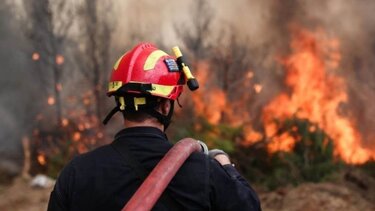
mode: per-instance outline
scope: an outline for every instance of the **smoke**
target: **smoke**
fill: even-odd
[[[373,69],[375,62],[374,46],[375,40],[375,21],[373,21],[373,12],[375,8],[375,2],[371,1],[356,1],[352,0],[343,2],[338,0],[332,1],[304,1],[304,4],[295,4],[292,6],[284,1],[277,6],[279,6],[291,12],[284,16],[284,12],[277,10],[273,13],[276,17],[275,20],[279,20],[277,26],[284,26],[275,33],[279,35],[286,33],[283,29],[288,27],[284,24],[295,23],[313,30],[322,30],[330,36],[339,40],[342,58],[337,74],[341,75],[347,82],[347,92],[350,96],[347,104],[342,106],[340,113],[356,120],[356,126],[360,131],[362,135],[363,145],[368,147],[372,145],[374,148],[375,135],[374,137],[375,122],[374,118],[375,114],[375,108],[372,106],[375,102],[375,76]]]
[[[369,146],[373,145],[375,133],[375,110],[374,106],[375,102],[375,74],[373,70],[375,63],[375,21],[373,21],[373,11],[375,11],[375,2],[370,0],[359,1],[353,0],[344,1],[336,0],[327,1],[321,0],[314,1],[276,0],[240,0],[234,1],[217,0],[213,1],[207,1],[214,15],[211,20],[211,33],[205,39],[218,48],[224,46],[228,47],[224,39],[216,39],[233,33],[243,44],[251,49],[249,56],[251,62],[250,69],[255,72],[253,80],[263,86],[262,94],[252,97],[251,105],[248,105],[254,122],[259,121],[259,115],[263,107],[279,93],[286,90],[283,82],[284,74],[283,67],[277,62],[277,58],[285,56],[290,52],[290,42],[291,28],[296,25],[312,31],[323,30],[329,37],[338,39],[340,43],[340,49],[342,56],[339,68],[334,74],[338,74],[346,80],[349,97],[348,102],[339,108],[341,114],[355,120],[364,140],[363,145]],[[171,46],[181,42],[178,36],[173,29],[177,25],[189,28],[194,20],[192,8],[197,1],[162,1],[157,4],[146,1],[126,1],[127,12],[123,13],[122,19],[133,23],[133,27],[128,28],[127,24],[120,26],[119,31],[135,30],[141,39],[156,42],[162,41],[165,46]],[[117,36],[117,41],[125,40]],[[136,30],[139,25],[141,30]]]
[[[216,19],[216,29],[225,23],[235,26],[235,33],[241,36],[248,36],[250,41],[248,45],[254,50],[251,58],[256,79],[265,87],[252,103],[252,115],[256,114],[270,100],[278,93],[285,89],[282,84],[284,71],[276,61],[277,58],[287,55],[290,50],[289,45],[291,32],[291,28],[295,25],[306,28],[312,31],[323,30],[329,37],[339,39],[342,59],[336,73],[345,79],[349,96],[348,102],[340,107],[338,112],[345,116],[356,120],[356,126],[362,134],[363,146],[368,147],[374,147],[375,129],[375,105],[375,73],[373,69],[375,65],[375,22],[373,18],[373,11],[375,11],[375,2],[370,0],[362,1],[349,0],[344,2],[339,0],[327,1],[322,0],[314,1],[301,1],[287,0],[283,1],[273,0],[264,1],[260,0],[243,0],[227,2],[217,1],[213,8],[218,11]]]
[[[35,85],[35,81],[32,75],[30,65],[27,61],[27,55],[24,53],[28,46],[20,33],[20,27],[12,15],[12,9],[7,3],[2,3],[0,6],[0,77],[0,159],[3,163],[5,159],[18,160],[22,154],[21,141],[22,137],[28,134],[31,127],[32,118],[35,112],[35,108],[37,102],[32,103],[36,96]]]
[[[375,11],[375,2],[371,0],[364,0],[360,1],[352,0],[345,1],[337,0],[326,1],[322,0],[311,1],[277,0],[238,0],[234,1],[218,0],[207,0],[212,16],[210,20],[210,32],[202,39],[213,48],[224,50],[232,47],[230,41],[234,37],[238,46],[242,46],[249,50],[248,58],[249,62],[247,71],[253,71],[252,83],[263,86],[261,93],[250,97],[248,108],[251,120],[256,125],[259,121],[262,108],[281,92],[285,91],[283,66],[278,63],[277,59],[289,54],[290,28],[296,24],[311,30],[323,29],[330,37],[339,38],[342,55],[341,64],[336,73],[346,79],[349,102],[340,108],[340,113],[355,119],[364,141],[363,145],[372,146],[375,138],[375,107],[375,73],[373,69],[375,65],[375,21],[373,21],[373,11]],[[0,152],[20,153],[20,142],[22,135],[29,134],[34,125],[33,119],[37,110],[43,108],[38,100],[39,80],[33,76],[29,42],[23,36],[20,24],[12,15],[9,4],[1,3],[0,8],[0,120]],[[110,63],[114,62],[119,56],[139,41],[150,41],[169,48],[177,44],[183,46],[181,36],[176,32],[176,28],[189,30],[194,22],[195,9],[201,1],[169,1],[165,0],[157,1],[135,0],[121,1],[117,0],[112,7],[113,11],[107,11],[115,25],[115,31],[112,37]],[[79,72],[72,67],[72,71],[63,76],[64,96],[68,96],[71,90],[81,86],[72,84],[84,80]],[[72,58],[66,58],[67,69]],[[232,50],[227,52],[236,52],[236,49]]]

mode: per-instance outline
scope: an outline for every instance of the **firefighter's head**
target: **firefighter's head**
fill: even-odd
[[[152,44],[148,43],[141,43],[128,52],[121,56],[115,64],[112,73],[107,94],[109,96],[114,96],[116,102],[116,106],[110,113],[103,122],[106,124],[113,114],[120,110],[123,114],[125,119],[133,121],[141,121],[145,118],[150,116],[157,119],[166,128],[170,122],[173,113],[174,101],[181,95],[186,79],[181,66],[177,64],[176,59],[158,48]],[[169,107],[167,115],[163,109]]]

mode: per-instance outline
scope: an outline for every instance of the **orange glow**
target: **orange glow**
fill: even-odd
[[[73,138],[72,136],[73,141],[77,142],[78,141],[81,139],[81,133],[79,132],[74,132],[73,134]]]
[[[262,85],[258,84],[255,84],[254,87],[255,92],[258,94],[262,91],[263,88]]]
[[[87,147],[82,143],[79,143],[77,149],[80,154],[84,153],[88,151]]]
[[[201,86],[191,97],[194,103],[194,108],[196,116],[201,116],[205,117],[210,124],[216,125],[220,123],[224,120],[228,122],[234,126],[238,126],[242,124],[247,117],[247,113],[245,111],[241,110],[242,113],[239,112],[235,113],[233,108],[238,108],[244,105],[243,99],[237,99],[232,102],[228,102],[227,98],[227,94],[223,90],[218,87],[214,86],[209,87],[207,86]],[[201,62],[196,65],[197,66],[197,70],[195,74],[198,81],[202,84],[209,84],[210,76],[209,77],[210,67],[207,62]],[[238,111],[240,110],[236,109]]]
[[[288,152],[292,150],[294,146],[295,142],[295,139],[287,133],[285,133],[280,136],[276,136],[270,144],[268,144],[268,151],[272,153],[276,152],[277,151],[284,151]]]
[[[55,98],[51,96],[49,97],[48,97],[47,101],[48,105],[54,105],[55,103]]]
[[[78,129],[81,131],[83,131],[85,128],[83,124],[82,123],[78,125]]]
[[[243,131],[244,130],[245,145],[250,145],[262,139],[263,137],[264,136],[260,133],[254,130],[250,124],[246,124],[245,123]]]
[[[37,156],[37,160],[39,164],[44,166],[45,164],[46,166],[46,159],[44,155],[42,154],[40,154]]]
[[[86,106],[90,104],[90,102],[91,102],[89,98],[84,98],[83,101],[84,105],[86,105]]]
[[[36,52],[35,51],[32,55],[32,60],[37,61],[40,59],[40,54]]]
[[[62,65],[64,62],[64,57],[61,55],[56,55],[55,60],[56,64],[58,65]]]
[[[267,137],[271,137],[277,132],[277,127],[273,120],[275,119],[284,119],[295,115],[299,118],[307,118],[321,128],[333,139],[335,147],[335,155],[341,157],[345,162],[355,164],[363,163],[369,159],[375,158],[375,153],[361,146],[361,137],[355,126],[355,122],[348,117],[338,114],[339,105],[347,102],[348,98],[346,91],[346,84],[345,80],[336,74],[334,74],[335,68],[339,67],[341,56],[339,49],[341,43],[336,39],[328,39],[323,32],[313,33],[305,30],[294,28],[291,45],[292,54],[281,60],[286,72],[285,84],[291,89],[291,94],[281,93],[263,109],[263,120]],[[272,152],[279,150],[289,151],[296,140],[286,133],[281,136],[273,137],[269,149]],[[309,131],[315,131],[316,127],[311,127]]]
[[[221,119],[223,114],[222,112],[226,106],[226,96],[224,92],[216,88],[214,88],[209,92],[213,94],[206,94],[205,87],[201,87],[198,91],[191,96],[195,104],[195,112],[197,115],[201,115],[206,117],[208,121],[212,124],[218,124]],[[207,63],[202,62],[198,64],[199,71],[195,74],[199,82],[204,84],[207,79],[208,75],[209,67]]]
[[[254,73],[251,71],[249,71],[246,75],[247,78],[250,79],[254,77]]]
[[[98,132],[97,135],[97,136],[99,139],[104,137],[104,134],[102,132]]]
[[[68,119],[64,118],[63,118],[61,123],[63,127],[66,127],[69,123]]]

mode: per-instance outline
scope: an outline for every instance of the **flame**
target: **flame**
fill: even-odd
[[[252,79],[254,77],[254,73],[251,71],[249,71],[246,75],[247,80],[248,79]]]
[[[244,135],[245,143],[242,144],[246,145],[250,145],[253,144],[259,140],[260,140],[264,137],[263,136],[260,132],[255,131],[251,125],[249,124],[245,124],[243,129]]]
[[[336,69],[339,65],[341,55],[339,50],[340,44],[337,39],[329,39],[320,31],[314,33],[302,29],[294,28],[291,45],[292,53],[291,55],[281,60],[286,72],[285,84],[290,88],[291,94],[282,93],[267,105],[263,110],[263,121],[265,125],[266,136],[273,138],[273,142],[269,147],[270,151],[284,150],[289,151],[296,140],[287,134],[277,137],[273,137],[276,134],[277,127],[273,119],[283,119],[295,115],[300,118],[306,118],[315,123],[325,131],[334,140],[335,148],[335,154],[343,159],[347,163],[359,164],[375,157],[375,153],[361,146],[361,138],[360,134],[355,127],[355,122],[347,117],[339,114],[340,105],[346,103],[348,99],[345,80],[335,73]]]
[[[221,119],[223,114],[222,112],[226,106],[226,97],[225,93],[221,90],[217,88],[212,88],[208,93],[205,87],[201,87],[192,97],[195,107],[195,113],[198,115],[205,116],[208,122],[212,124],[218,124]],[[207,63],[202,62],[197,65],[199,70],[196,74],[197,79],[204,85],[207,80],[209,71],[209,67]]]
[[[78,141],[81,139],[81,133],[77,131],[78,132],[74,132],[73,134],[73,138],[72,136],[73,141],[77,142]]]
[[[237,99],[234,101],[229,102],[227,99],[227,95],[225,91],[218,87],[214,85],[209,83],[211,79],[209,75],[211,70],[209,64],[201,61],[197,65],[196,79],[202,84],[205,84],[205,86],[201,86],[191,97],[194,103],[195,114],[199,116],[204,116],[210,124],[216,125],[224,120],[234,126],[238,126],[244,123],[245,120],[248,119],[247,112],[242,109],[244,103],[244,99]],[[253,77],[253,73],[251,71],[247,73],[246,79]]]
[[[63,56],[61,55],[56,55],[55,60],[56,64],[58,65],[62,65],[63,64],[65,60]]]
[[[32,55],[32,60],[37,61],[40,59],[40,54],[36,52],[35,51]]]
[[[284,133],[280,136],[276,136],[273,138],[273,142],[269,143],[267,147],[269,152],[273,153],[277,151],[291,151],[293,148],[295,143],[295,139],[287,133]]]
[[[263,87],[263,86],[259,84],[255,84],[254,87],[255,92],[258,94],[262,91]]]
[[[53,157],[62,155],[61,148],[68,148],[68,156],[75,156],[73,155],[84,153],[88,151],[92,148],[103,144],[104,143],[108,143],[109,140],[100,124],[100,121],[97,116],[93,114],[91,109],[93,96],[94,92],[91,90],[87,91],[74,96],[70,95],[62,95],[64,101],[67,105],[64,110],[63,117],[59,125],[50,124],[50,116],[47,114],[38,114],[35,118],[38,122],[37,127],[33,131],[34,146],[40,149],[40,151],[35,158],[41,164],[46,165],[49,160],[45,158]],[[50,95],[47,100],[48,105],[54,105],[56,102],[54,96]],[[56,83],[54,88],[58,91],[62,91],[62,83]],[[81,107],[76,105],[81,102],[81,99],[88,99],[88,105],[83,104],[82,102]],[[57,134],[64,134],[63,136],[55,135]],[[72,142],[68,141],[69,137]]]
[[[46,166],[47,161],[46,163],[46,158],[44,154],[40,154],[37,156],[37,160],[39,164],[44,166],[45,164]]]
[[[65,118],[63,118],[61,124],[64,128],[65,127],[68,126],[69,122],[69,120]]]
[[[85,97],[83,100],[84,105],[87,105],[85,106],[90,105],[91,102],[89,98]]]
[[[78,129],[81,131],[84,131],[85,128],[83,123],[81,123],[78,125]]]
[[[49,97],[48,97],[47,101],[48,105],[54,105],[55,103],[55,98],[51,96]]]

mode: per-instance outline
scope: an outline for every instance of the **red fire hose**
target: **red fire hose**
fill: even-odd
[[[184,138],[174,145],[161,160],[152,171],[129,201],[121,211],[142,211],[151,210],[154,205],[179,169],[189,156],[194,152],[203,151],[207,152],[207,148],[204,143],[195,140],[191,138]]]

